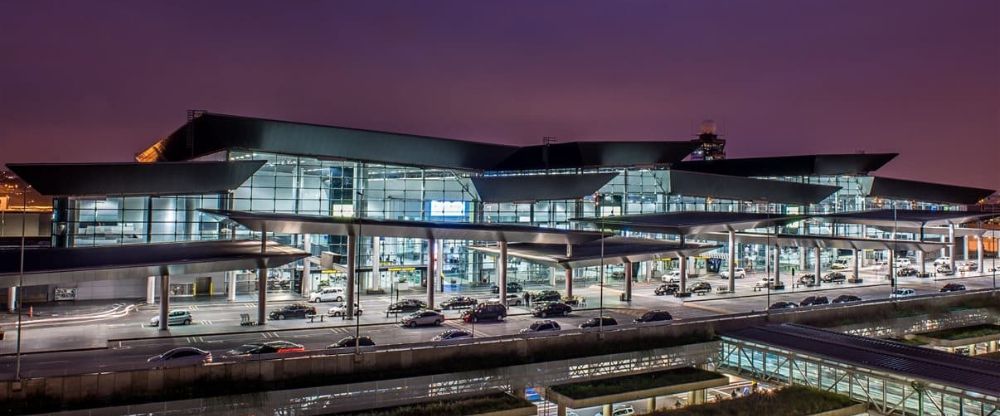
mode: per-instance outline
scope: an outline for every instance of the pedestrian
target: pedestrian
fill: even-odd
[[[749,386],[744,386],[742,393],[743,396],[749,396],[750,392],[750,390]]]
[[[737,394],[736,389],[733,389],[730,396],[732,399],[736,399],[737,398]]]
[[[675,401],[674,407],[678,409],[682,407],[683,406],[679,399]]]
[[[525,306],[530,306],[530,297],[531,297],[529,292],[525,291],[523,295]]]

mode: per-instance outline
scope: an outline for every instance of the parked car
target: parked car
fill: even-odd
[[[546,331],[557,331],[562,330],[558,322],[551,320],[540,320],[533,323],[528,327],[521,329],[519,333],[543,332]]]
[[[831,263],[830,268],[832,270],[844,270],[848,269],[848,262],[843,260],[838,260]]]
[[[345,289],[341,288],[328,287],[316,292],[312,292],[309,297],[309,302],[328,302],[330,301],[343,302],[346,296]]]
[[[734,274],[736,278],[741,279],[746,277],[746,273],[745,269],[741,267],[737,267]],[[721,278],[728,279],[729,277],[729,273],[728,269],[724,269],[719,272]]]
[[[798,307],[797,303],[784,301],[778,301],[780,302],[776,302],[769,306],[768,310],[781,309],[792,309]]]
[[[415,312],[402,319],[400,324],[406,327],[413,328],[419,326],[434,325],[439,326],[444,322],[445,318],[443,314],[437,311],[424,309]]]
[[[442,309],[451,309],[466,308],[475,306],[479,302],[474,298],[463,296],[453,296],[443,301],[439,304]]]
[[[580,329],[592,328],[604,326],[613,326],[618,325],[617,320],[611,317],[605,316],[597,317],[591,318],[584,322],[579,325]]]
[[[783,290],[785,287],[784,283],[779,281],[776,282],[774,277],[770,277],[766,278],[762,278],[755,284],[755,288],[761,289],[765,289],[769,288],[772,290]]]
[[[632,405],[623,405],[625,406],[618,407],[613,410],[612,411],[611,415],[605,415],[601,412],[596,413],[595,416],[631,416],[636,414],[636,413]]]
[[[357,338],[353,336],[348,336],[343,338],[335,343],[328,346],[327,349],[348,348],[348,347],[352,348],[356,347],[356,339],[357,341],[357,347],[373,347],[377,344],[368,336],[364,336]]]
[[[530,297],[532,303],[537,302],[557,302],[561,300],[561,296],[558,292],[551,290],[544,290],[531,294]]]
[[[834,271],[826,274],[820,279],[824,282],[833,283],[842,283],[847,280],[847,276],[843,273]]]
[[[836,304],[841,303],[845,303],[858,302],[862,300],[860,297],[852,295],[840,295],[832,300],[832,303]]]
[[[966,289],[965,285],[956,283],[950,283],[943,286],[940,290],[940,292],[947,292],[962,291],[966,290]]]
[[[192,317],[189,311],[183,310],[173,310],[168,312],[167,321],[167,325],[188,325],[192,323]],[[159,316],[156,316],[150,319],[150,326],[159,326],[160,323]]]
[[[829,304],[829,299],[825,296],[809,296],[800,302],[799,306],[813,306],[818,305]]]
[[[499,303],[482,303],[484,304],[479,304],[474,308],[466,311],[461,315],[464,322],[478,322],[484,320],[489,320],[502,321],[507,315],[507,310],[505,306]]]
[[[316,315],[316,308],[309,305],[296,303],[294,304],[286,305],[279,309],[271,312],[270,311],[269,318],[273,320],[283,320],[289,318],[304,318],[308,315]]]
[[[936,273],[942,275],[948,276],[949,275],[954,275],[954,270],[952,270],[948,264],[947,264],[936,267]]]
[[[669,312],[661,310],[651,310],[646,312],[641,316],[633,321],[636,323],[655,322],[673,320],[672,316]]]
[[[522,296],[515,294],[507,294],[507,306],[518,306],[523,305],[523,300]],[[484,300],[484,302],[501,303],[501,299],[498,297]]]
[[[516,282],[508,282],[506,285],[506,293],[515,293],[522,292],[523,288],[521,284]],[[491,288],[491,292],[495,294],[500,294],[500,287],[494,284]]]
[[[679,290],[679,284],[675,283],[666,283],[668,284],[663,284],[658,287],[654,290],[654,294],[658,296],[669,295],[675,293]]]
[[[934,266],[948,265],[952,264],[951,263],[950,257],[946,256],[938,257],[938,258],[933,261]]]
[[[328,315],[334,317],[347,316],[347,307],[346,303],[342,303],[342,304],[331,307],[328,311]],[[357,303],[354,303],[354,309],[355,315],[358,316],[362,315],[363,311]]]
[[[178,347],[147,359],[147,364],[153,368],[161,368],[181,366],[201,365],[212,362],[212,353],[193,347]]]
[[[711,293],[713,287],[707,282],[700,282],[688,288],[691,293],[702,294]]]
[[[977,263],[973,262],[965,262],[965,263],[958,267],[958,271],[963,272],[968,272],[975,271],[979,268],[978,267]]]
[[[550,316],[565,316],[572,312],[572,307],[560,302],[549,302],[538,304],[534,307],[532,312],[533,316],[544,318]]]
[[[667,283],[680,283],[680,270],[671,270],[663,275],[661,278],[662,282]]]
[[[916,269],[911,267],[904,267],[896,270],[896,276],[901,277],[918,276],[920,272]]]
[[[892,292],[891,297],[893,298],[897,298],[914,296],[916,293],[914,289],[902,288],[898,288]]]
[[[404,299],[397,302],[390,304],[387,309],[387,313],[406,313],[415,312],[427,308],[427,304],[421,300],[413,299]]]
[[[910,259],[906,258],[898,258],[894,260],[894,264],[896,268],[900,268],[909,267],[911,266],[911,262]]]
[[[464,339],[469,339],[473,337],[471,333],[467,331],[459,329],[452,329],[444,332],[432,338],[432,341],[450,341]]]
[[[810,286],[815,286],[817,282],[816,281],[816,276],[813,274],[805,274],[799,277],[799,282],[801,285]]]

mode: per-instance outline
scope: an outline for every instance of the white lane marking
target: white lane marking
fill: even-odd
[[[196,311],[199,310],[198,306],[196,305],[190,305],[189,304],[188,309],[192,311]]]

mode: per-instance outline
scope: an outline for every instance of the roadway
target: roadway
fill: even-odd
[[[392,299],[388,296],[363,296],[361,303],[364,313],[358,321],[327,317],[324,322],[295,319],[271,321],[263,327],[240,326],[240,313],[256,314],[256,304],[252,302],[172,301],[172,309],[188,309],[194,319],[193,325],[172,326],[165,332],[149,325],[149,320],[158,313],[158,305],[111,305],[103,312],[95,306],[81,307],[26,324],[23,333],[21,368],[22,377],[32,377],[120,370],[142,367],[147,358],[178,346],[192,346],[210,350],[218,361],[231,349],[245,343],[275,340],[286,340],[304,345],[309,350],[319,350],[344,337],[357,333],[370,337],[379,345],[397,345],[425,342],[449,328],[460,328],[473,332],[477,338],[514,334],[539,319],[529,315],[529,309],[521,306],[511,306],[508,318],[501,322],[471,324],[460,321],[461,311],[443,311],[448,319],[442,327],[400,328],[397,315],[386,315],[384,311]],[[603,312],[624,324],[630,324],[634,318],[651,309],[667,310],[678,320],[763,310],[771,303],[783,300],[797,302],[810,295],[819,294],[832,298],[842,294],[851,294],[867,300],[889,297],[890,285],[883,277],[885,270],[869,269],[862,272],[864,283],[824,284],[820,288],[791,285],[791,276],[781,277],[789,289],[782,291],[754,291],[753,287],[761,276],[752,274],[736,281],[737,289],[734,294],[711,294],[683,299],[652,294],[658,282],[634,284],[632,303],[619,301],[621,281],[616,282],[619,287],[604,287]],[[993,287],[992,275],[979,277],[950,278],[946,280],[909,277],[899,278],[899,287],[914,289],[918,295],[936,293],[947,282],[962,282],[969,290]],[[570,316],[553,318],[565,329],[575,328],[584,321],[601,313],[600,288],[596,286],[574,287],[575,295],[586,297],[586,308],[575,310]],[[0,344],[0,378],[13,378],[16,330],[6,325],[7,337]],[[726,281],[715,276],[690,279],[691,284],[706,280],[716,286],[725,286]],[[496,296],[481,290],[461,293],[483,299]],[[269,301],[269,310],[293,301],[289,300]],[[333,303],[316,303],[317,312],[324,313]],[[402,298],[425,298],[421,293],[403,293]],[[454,293],[437,294],[436,300],[442,301]],[[551,289],[546,286],[529,286],[527,290]]]

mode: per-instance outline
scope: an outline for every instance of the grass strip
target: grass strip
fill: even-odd
[[[575,400],[611,395],[629,392],[670,386],[713,379],[723,376],[718,373],[690,367],[686,367],[669,370],[596,380],[585,382],[566,384],[548,387],[552,390]]]
[[[651,414],[655,416],[754,416],[767,415],[800,416],[809,415],[844,408],[857,403],[845,396],[830,392],[802,386],[789,386],[776,391],[756,393],[751,395],[734,399],[685,407],[680,409],[657,411]]]
[[[397,406],[366,410],[362,411],[333,414],[329,416],[420,416],[426,415],[447,416],[462,416],[534,406],[530,401],[499,392],[487,395],[453,399],[447,399]]]

